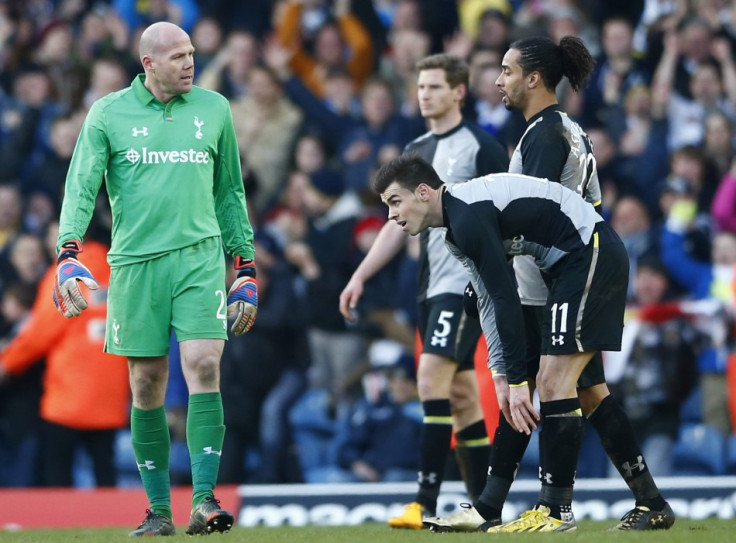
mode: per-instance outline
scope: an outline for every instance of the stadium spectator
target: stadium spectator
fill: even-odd
[[[195,47],[197,55],[198,72],[202,72],[217,55],[220,50],[224,47],[225,35],[221,22],[215,18],[210,16],[206,16],[199,19],[195,25],[192,32],[192,42]]]
[[[670,166],[669,173],[660,187],[660,217],[666,218],[670,212],[672,204],[683,197],[693,200],[696,205],[695,215],[685,233],[687,240],[688,253],[695,258],[705,262],[710,260],[709,248],[713,233],[713,224],[709,212],[713,197],[717,189],[718,181],[708,175],[707,163],[701,148],[692,146],[687,146],[676,151],[670,155]]]
[[[634,56],[633,43],[634,30],[631,22],[623,17],[615,17],[605,21],[602,26],[601,33],[602,55],[598,58],[589,84],[584,91],[584,107],[582,120],[584,124],[601,123],[607,120],[606,111],[608,107],[614,106],[619,110],[623,108],[629,90],[634,87],[645,86],[649,84],[650,75],[643,63]]]
[[[477,43],[482,40],[493,40],[497,43],[491,46],[505,50],[508,46],[508,34],[513,5],[507,0],[463,0],[458,3],[459,27],[464,34]],[[491,35],[484,36],[485,32]]]
[[[126,70],[135,68],[132,64],[132,60],[128,47],[131,31],[116,11],[107,4],[103,3],[96,3],[92,9],[79,15],[78,33],[76,33],[72,47],[74,54],[83,63],[87,64],[103,58],[120,62]]]
[[[42,240],[38,236],[25,232],[21,232],[15,237],[2,256],[3,260],[7,259],[11,272],[11,282],[16,282],[33,292],[36,288],[47,267],[47,259]]]
[[[718,188],[713,200],[710,212],[717,230],[728,231],[736,233],[736,158],[734,158],[729,169],[723,177]]]
[[[310,352],[306,334],[308,305],[303,293],[303,282],[298,273],[284,258],[282,245],[289,234],[285,225],[290,214],[286,211],[270,219],[256,236],[256,250],[258,254],[259,306],[258,325],[246,335],[232,338],[226,343],[222,359],[222,389],[225,423],[228,429],[224,443],[219,482],[241,484],[248,482],[263,484],[294,482],[300,480],[293,467],[296,463],[292,451],[292,439],[287,418],[288,411],[307,387],[307,370],[310,364]],[[231,274],[228,285],[236,278]]]
[[[290,68],[317,97],[324,97],[324,76],[330,67],[343,65],[348,70],[357,88],[361,88],[363,83],[371,73],[374,66],[372,38],[363,25],[350,11],[351,0],[336,0],[332,9],[331,18],[326,18],[313,31],[313,54],[309,54],[302,30],[303,3],[297,0],[287,0],[279,16],[275,28],[278,41],[291,52]]]
[[[630,178],[623,173],[621,166],[621,159],[617,154],[617,150],[609,132],[604,127],[598,126],[587,127],[586,131],[592,143],[596,158],[596,164],[602,196],[601,209],[604,217],[608,220],[617,199],[621,196],[627,194],[636,194],[635,188],[631,187]]]
[[[37,193],[45,194],[50,198],[57,210],[62,198],[64,183],[76,142],[79,135],[83,119],[83,114],[67,117],[59,116],[52,122],[49,141],[50,147],[49,151],[44,153],[38,161],[27,174],[26,179],[22,186],[23,192],[28,196]]]
[[[364,376],[365,389],[372,391],[356,404],[338,428],[335,439],[336,461],[339,468],[330,479],[343,482],[390,482],[415,480],[422,426],[422,412],[416,389],[414,357],[408,353],[401,353],[401,347],[396,344],[400,354],[374,354],[379,350],[394,351],[389,344],[375,342],[370,349],[371,371]]]
[[[308,327],[307,331],[312,358],[309,377],[310,386],[327,390],[337,418],[343,416],[356,398],[355,369],[363,363],[365,345],[362,334],[348,327],[337,309],[341,286],[348,280],[358,261],[359,255],[353,241],[353,232],[362,212],[362,207],[356,194],[352,191],[347,191],[342,176],[333,170],[321,169],[308,175],[302,188],[304,211],[307,221],[307,228],[303,238],[289,243],[283,250],[287,261],[298,268],[307,284]]]
[[[703,401],[703,421],[728,436],[733,427],[728,408],[728,394],[725,376],[727,361],[726,343],[731,324],[722,312],[726,311],[733,319],[734,297],[734,270],[736,266],[736,234],[726,230],[715,233],[710,249],[710,262],[696,259],[687,251],[687,231],[693,227],[698,207],[691,194],[685,193],[674,196],[661,235],[661,257],[670,275],[685,292],[695,300],[710,300],[716,308],[700,314],[700,323],[709,340],[707,347],[699,350],[697,362]]]
[[[623,336],[622,351],[606,353],[605,359],[607,380],[612,384],[612,394],[622,405],[629,417],[653,476],[670,476],[673,471],[673,448],[678,435],[680,406],[697,385],[696,355],[701,341],[701,334],[692,323],[687,304],[674,301],[668,273],[655,253],[640,258],[633,280],[635,295],[627,307]]]
[[[55,99],[67,110],[73,110],[80,107],[89,76],[87,67],[72,54],[74,42],[73,30],[71,24],[63,20],[57,20],[44,27],[39,38],[39,45],[34,51],[33,59],[39,66],[43,67],[50,80],[55,92]]]
[[[478,20],[477,29],[474,33],[475,37],[474,45],[477,47],[502,50],[507,50],[510,40],[511,32],[509,15],[509,11],[507,7],[502,5],[506,2],[502,2],[498,9],[488,9],[482,12]]]
[[[629,298],[634,297],[636,290],[636,280],[639,261],[647,255],[658,254],[659,231],[652,223],[646,207],[638,198],[632,195],[626,195],[620,197],[615,203],[610,220],[611,225],[625,245],[629,259],[629,285],[628,294]]]
[[[82,105],[85,110],[89,109],[94,101],[105,96],[111,92],[120,90],[126,86],[129,78],[126,68],[123,64],[115,60],[108,58],[103,58],[92,61],[91,66],[91,71],[90,82],[83,96]]]
[[[265,65],[256,65],[249,70],[246,95],[231,102],[233,121],[239,148],[245,165],[255,177],[255,190],[249,194],[249,204],[258,218],[263,217],[277,201],[286,182],[290,156],[299,126],[302,120],[302,114],[283,94],[281,83],[277,75]]]
[[[40,413],[43,423],[40,430],[40,457],[41,481],[44,486],[59,487],[74,486],[73,467],[77,450],[85,450],[91,457],[96,486],[116,486],[114,445],[116,431],[128,424],[129,389],[127,367],[124,358],[103,352],[106,309],[107,287],[110,271],[106,262],[107,246],[91,240],[85,244],[85,250],[80,260],[98,280],[101,288],[89,297],[89,306],[79,319],[65,320],[49,302],[48,294],[56,280],[56,265],[47,270],[41,281],[30,315],[13,339],[0,352],[0,381],[22,374],[34,364],[45,361]]]
[[[660,217],[658,194],[661,187],[659,181],[667,175],[669,156],[667,146],[668,124],[666,117],[666,97],[657,95],[649,87],[636,86],[629,89],[624,99],[623,110],[614,104],[606,107],[606,119],[604,127],[612,141],[617,142],[617,157],[615,168],[621,175],[620,189],[622,194],[632,194],[642,199],[653,217]]]
[[[4,251],[16,237],[19,233],[22,227],[23,211],[23,203],[22,196],[18,187],[13,184],[0,184],[0,250]]]
[[[224,47],[220,48],[216,55],[209,61],[203,69],[195,74],[197,84],[204,88],[217,91],[230,99],[236,99],[243,96],[247,93],[248,80],[250,71],[257,62],[259,54],[259,43],[256,37],[250,32],[239,30],[234,30],[228,34]]]
[[[471,85],[471,92],[475,99],[474,104],[476,122],[488,132],[496,137],[505,144],[510,139],[506,132],[506,126],[512,114],[505,106],[502,101],[503,96],[499,91],[496,82],[501,72],[500,64],[495,65],[487,64],[480,67],[476,78],[475,85]]]
[[[707,28],[700,23],[683,31],[690,38],[685,38],[674,32],[666,34],[664,40],[664,51],[655,72],[652,87],[657,96],[667,98],[667,109],[670,128],[668,142],[669,149],[673,151],[687,145],[697,145],[702,142],[704,130],[703,122],[707,113],[718,108],[732,119],[736,118],[736,65],[730,50],[732,45],[724,38],[714,38],[711,49],[709,33],[697,38],[690,34],[697,28],[706,32]],[[677,71],[683,64],[682,54],[692,54],[697,56],[691,60],[689,72]],[[685,90],[677,78],[679,74],[687,85]],[[703,46],[707,48],[705,53],[701,53]],[[712,49],[713,57],[709,56]],[[706,45],[700,44],[705,40]]]
[[[712,111],[706,115],[704,122],[704,137],[702,149],[708,162],[708,167],[712,172],[712,177],[720,182],[729,171],[736,153],[734,150],[734,132],[732,120],[722,112],[718,111]]]
[[[424,32],[412,29],[396,30],[392,35],[390,52],[381,57],[379,72],[381,76],[390,83],[394,91],[395,102],[401,115],[407,117],[416,117],[419,110],[416,88],[415,66],[418,61],[429,54],[430,42],[429,36]]]
[[[5,369],[4,363],[0,362],[0,373],[4,374],[0,382],[0,487],[29,487],[41,485],[42,479],[39,470],[39,431],[42,423],[39,413],[40,400],[42,393],[43,365],[38,364],[18,375],[10,376]],[[2,296],[2,319],[0,323],[0,343],[5,346],[18,331],[31,310],[34,292],[26,286],[15,283],[5,286]]]
[[[337,152],[345,176],[346,188],[355,191],[368,200],[375,202],[375,197],[369,189],[368,184],[373,168],[397,155],[401,147],[419,130],[418,125],[396,113],[392,88],[388,82],[377,76],[366,81],[360,96],[360,117],[354,117],[351,111],[336,111],[331,108],[298,79],[290,74],[284,63],[285,57],[279,54],[277,48],[272,47],[268,58],[272,67],[285,81],[285,87],[289,96],[295,104],[301,107],[305,114],[305,121],[319,130],[321,135]]]
[[[165,21],[178,25],[190,34],[200,15],[199,3],[195,0],[153,0],[142,3],[135,0],[112,0],[112,5],[127,25],[129,30],[133,34],[138,30],[156,22]]]
[[[47,144],[51,123],[56,117],[69,111],[67,107],[55,101],[52,97],[53,91],[51,81],[44,69],[37,65],[28,65],[18,72],[13,81],[12,99],[7,101],[4,115],[10,123],[4,123],[7,130],[0,153],[4,166],[0,179],[10,181],[23,177],[34,164]]]
[[[329,160],[329,156],[324,141],[316,135],[307,131],[299,137],[295,145],[294,158],[294,165],[297,172],[308,175],[322,169],[327,167]]]

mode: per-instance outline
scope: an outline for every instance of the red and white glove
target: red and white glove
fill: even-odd
[[[94,278],[89,270],[77,259],[78,253],[82,252],[81,242],[73,240],[62,243],[57,261],[56,279],[53,292],[53,299],[57,309],[66,318],[79,316],[83,310],[87,308],[88,304],[82,293],[78,283],[82,282],[90,289],[95,290],[99,288],[99,284]]]
[[[234,320],[230,330],[236,335],[241,335],[250,330],[256,319],[258,303],[258,285],[256,277],[256,269],[254,260],[250,259],[246,260],[238,256],[235,259],[235,268],[238,272],[237,278],[233,283],[228,294],[227,306],[228,318]]]

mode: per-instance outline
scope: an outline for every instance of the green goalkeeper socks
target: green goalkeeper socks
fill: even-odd
[[[191,458],[193,493],[193,507],[199,505],[205,498],[212,496],[217,479],[225,431],[222,401],[220,392],[215,393],[190,394],[187,421],[187,442]]]
[[[131,412],[131,430],[132,444],[141,478],[152,511],[167,518],[172,519],[170,491],[169,458],[171,448],[169,431],[164,406],[146,411],[133,406]]]

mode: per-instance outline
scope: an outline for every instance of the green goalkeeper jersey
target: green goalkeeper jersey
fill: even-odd
[[[110,94],[94,103],[86,118],[74,152],[67,176],[60,221],[58,244],[71,240],[81,240],[89,225],[99,190],[104,178],[112,210],[112,239],[107,261],[113,266],[151,259],[167,252],[195,244],[206,238],[221,236],[227,252],[234,256],[254,258],[253,232],[247,215],[239,155],[229,103],[222,95],[194,86],[191,92],[177,96],[165,105],[157,99],[143,85],[145,75],[140,74],[127,89]]]

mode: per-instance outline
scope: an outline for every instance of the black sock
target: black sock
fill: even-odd
[[[455,456],[471,502],[476,500],[483,490],[486,480],[486,475],[490,458],[490,444],[484,420],[480,419],[455,434],[456,440]]]
[[[571,398],[540,403],[542,422],[540,441],[541,468],[540,473],[542,488],[540,495],[540,503],[549,507],[556,515],[560,515],[560,506],[570,506],[572,499],[572,492],[579,451],[582,443],[583,422],[579,399]]]
[[[609,394],[593,412],[588,419],[598,433],[603,447],[616,468],[634,495],[637,505],[643,505],[658,511],[663,509],[666,503],[659,491],[652,477],[636,439],[633,428],[621,405]]]
[[[545,504],[550,510],[550,516],[559,520],[563,520],[567,521],[572,518],[572,509],[571,504],[560,505],[558,504]]]
[[[419,489],[417,494],[416,501],[426,508],[428,515],[434,516],[436,508],[436,503],[443,477],[444,470],[449,453],[452,434],[452,421],[449,399],[422,401],[424,413],[418,477]]]
[[[514,430],[508,423],[502,413],[499,413],[499,425],[496,430],[492,447],[489,473],[483,490],[480,497],[473,503],[476,510],[487,520],[501,517],[502,508],[508,495],[509,489],[516,475],[522,457],[530,440],[530,436]]]

